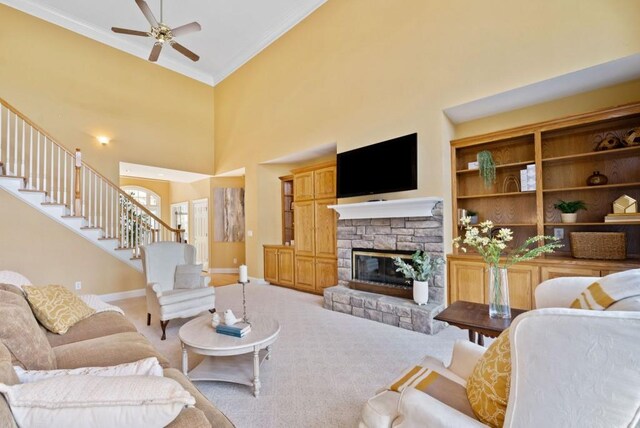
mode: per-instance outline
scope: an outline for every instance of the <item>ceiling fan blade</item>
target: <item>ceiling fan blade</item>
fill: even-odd
[[[113,32],[122,34],[138,36],[149,37],[149,33],[142,31],[133,30],[120,28],[116,27],[111,28]]]
[[[197,22],[193,22],[188,24],[177,27],[171,30],[172,33],[174,37],[182,36],[188,34],[202,30],[201,29],[201,25]]]
[[[176,42],[172,42],[171,45],[173,48],[190,59],[195,62],[199,60],[200,57],[196,54],[183,46]]]
[[[156,62],[158,59],[163,46],[163,44],[158,42],[159,43],[155,43],[153,47],[149,57],[149,61],[154,62]]]
[[[138,6],[152,27],[156,27],[158,26],[158,22],[152,12],[147,3],[143,0],[135,0]]]

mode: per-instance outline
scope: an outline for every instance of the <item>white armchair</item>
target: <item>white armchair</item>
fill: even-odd
[[[196,250],[194,246],[187,244],[171,242],[160,242],[141,247],[141,253],[146,283],[147,315],[147,325],[150,325],[152,316],[159,318],[162,330],[162,340],[166,340],[166,328],[170,320],[178,318],[187,318],[195,316],[206,310],[215,312],[215,288],[209,287],[210,277],[202,276],[200,287],[191,289],[175,289],[174,285],[176,266],[184,264],[195,264],[196,258]]]
[[[504,427],[537,427],[633,427],[640,423],[640,351],[640,312],[596,311],[554,308],[530,311],[516,318],[510,330],[512,368],[510,393]],[[360,424],[360,428],[477,427],[485,426],[478,421],[413,388],[406,388],[402,394],[385,391],[371,398],[365,406]],[[481,346],[459,340],[454,349],[451,363],[445,370],[466,380],[484,350]]]

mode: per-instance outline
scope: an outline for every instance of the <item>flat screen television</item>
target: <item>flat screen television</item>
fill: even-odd
[[[411,190],[417,189],[417,133],[415,133],[338,154],[337,159],[337,196],[341,198]]]

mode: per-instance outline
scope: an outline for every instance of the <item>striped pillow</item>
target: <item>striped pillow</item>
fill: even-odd
[[[617,302],[632,297],[640,296],[640,269],[633,269],[608,275],[591,284],[586,290],[582,292],[578,298],[573,301],[570,307],[576,309],[605,310]]]

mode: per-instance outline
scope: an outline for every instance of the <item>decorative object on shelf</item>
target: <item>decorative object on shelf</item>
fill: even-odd
[[[623,232],[570,232],[571,251],[573,258],[604,260],[622,260],[626,258],[626,234]]]
[[[587,185],[590,186],[595,186],[604,185],[608,183],[608,178],[606,175],[600,174],[600,172],[596,170],[587,179]]]
[[[470,224],[477,224],[478,222],[478,217],[477,212],[471,210],[467,210],[467,216],[470,217]]]
[[[615,214],[630,213],[637,213],[637,201],[629,196],[627,195],[623,195],[614,201],[613,206],[613,211]]]
[[[544,253],[551,253],[563,246],[556,237],[539,235],[528,238],[523,244],[507,253],[501,263],[502,254],[507,248],[508,242],[513,241],[513,232],[507,228],[500,228],[497,232],[493,233],[494,226],[493,222],[488,220],[483,222],[477,227],[471,226],[469,216],[462,220],[465,227],[465,234],[454,239],[453,243],[455,248],[459,248],[465,253],[468,247],[476,250],[483,258],[489,270],[489,314],[491,318],[511,318],[508,283],[508,268],[517,263],[534,259]]]
[[[218,312],[215,312],[212,316],[212,325],[215,329],[219,324],[220,326],[221,321],[220,314],[219,316]]]
[[[573,201],[566,201],[560,200],[554,204],[554,208],[561,211],[561,217],[562,223],[575,223],[577,220],[577,211],[582,210],[587,210],[586,205],[583,201],[579,200]]]
[[[520,181],[515,175],[511,174],[509,174],[504,178],[503,183],[503,187],[502,192],[504,193],[517,192],[521,191]]]
[[[231,309],[227,309],[224,313],[224,324],[228,326],[234,325],[234,324],[238,322],[238,320]]]
[[[429,293],[429,282],[432,281],[438,270],[445,262],[443,258],[439,256],[432,257],[425,251],[418,250],[412,255],[410,264],[405,262],[399,257],[394,257],[394,263],[397,267],[396,271],[402,273],[405,278],[413,280],[413,297],[415,302],[419,305],[423,305],[428,303]]]
[[[486,150],[477,153],[477,158],[479,166],[479,175],[482,177],[485,187],[491,187],[495,183],[496,179],[496,166],[491,152]]]
[[[457,210],[458,214],[458,218],[457,216],[459,226],[462,226],[462,219],[467,216],[467,210],[465,209],[460,209],[460,208]]]
[[[605,223],[617,223],[636,222],[640,222],[640,213],[622,213],[614,214],[616,213],[607,215],[604,219]]]
[[[599,135],[594,139],[595,147],[594,151],[601,151],[615,149],[623,148],[625,146],[620,139],[615,135],[611,133],[608,133],[604,135]]]
[[[634,146],[640,145],[640,127],[636,128],[634,128],[626,132],[624,138],[624,144],[629,147]]]
[[[469,162],[468,165],[468,169],[471,170],[479,169],[479,162],[477,161],[473,161],[475,162]]]

